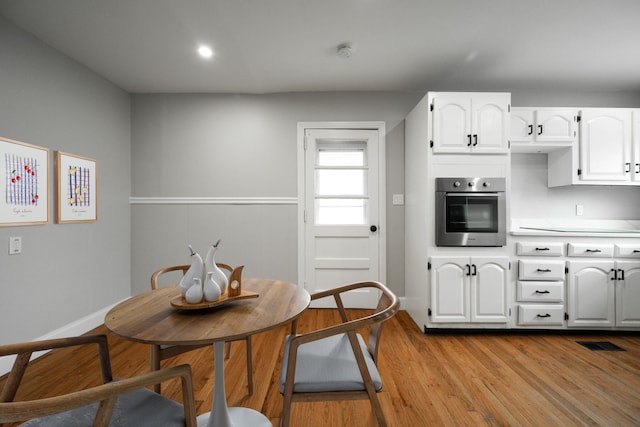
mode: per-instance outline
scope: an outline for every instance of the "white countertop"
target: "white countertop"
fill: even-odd
[[[640,220],[599,220],[577,219],[512,219],[511,226],[511,235],[534,236],[573,236],[596,237],[625,237],[640,238]]]

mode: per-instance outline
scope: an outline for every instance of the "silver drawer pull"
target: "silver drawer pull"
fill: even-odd
[[[549,269],[541,269],[539,268],[535,271],[540,272],[550,272],[553,270]]]
[[[548,313],[544,314],[537,314],[536,317],[539,318],[548,318],[552,316]]]
[[[536,290],[535,293],[538,294],[548,294],[551,292],[547,290],[542,291]]]

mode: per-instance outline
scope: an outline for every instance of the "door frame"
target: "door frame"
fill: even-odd
[[[374,130],[378,132],[378,201],[379,221],[378,225],[379,241],[378,251],[379,263],[379,281],[386,282],[386,166],[386,126],[384,121],[332,121],[330,122],[298,122],[297,131],[297,155],[298,221],[297,229],[298,237],[298,286],[306,287],[305,266],[306,262],[305,237],[305,203],[306,193],[305,170],[305,130],[310,129],[338,129],[351,130],[355,129]]]

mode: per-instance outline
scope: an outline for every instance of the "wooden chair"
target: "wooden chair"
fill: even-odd
[[[190,351],[210,345],[179,346],[151,345],[151,371],[159,370],[161,361],[189,351]],[[191,265],[178,265],[162,268],[153,273],[150,280],[152,290],[158,289],[160,276],[170,272],[179,271],[184,275]],[[253,394],[252,359],[252,354],[251,337],[249,336],[239,339],[246,341],[246,349],[247,371],[248,391],[249,395]],[[220,268],[228,271],[228,275],[233,271],[233,267],[223,263],[215,263]],[[225,359],[230,358],[231,342],[227,342]],[[153,388],[157,393],[161,393],[161,387],[159,383]]]
[[[31,419],[22,426],[66,426],[83,425],[108,426],[112,418],[118,421],[118,426],[138,427],[144,425],[181,426],[196,427],[196,413],[190,365],[182,365],[141,375],[135,377],[113,381],[107,339],[105,335],[88,335],[78,337],[55,339],[6,345],[0,346],[0,356],[17,355],[15,362],[0,393],[0,424]],[[13,401],[30,359],[33,352],[89,344],[97,344],[103,384],[67,394],[27,401]],[[179,377],[182,383],[182,394],[184,405],[159,395],[146,388],[157,383]],[[48,373],[55,376],[55,369]]]
[[[315,401],[369,399],[378,425],[387,426],[376,394],[383,387],[376,365],[383,322],[395,315],[399,308],[399,302],[396,296],[383,284],[376,282],[361,282],[318,293],[311,296],[312,300],[327,297],[334,297],[341,319],[341,323],[316,331],[295,336],[297,321],[293,321],[292,334],[286,340],[280,378],[280,391],[283,395],[284,401],[281,426],[288,427],[290,423],[291,403],[298,401]],[[377,307],[373,314],[353,320],[348,319],[341,297],[343,293],[362,288],[374,288],[381,292]],[[369,328],[368,345],[356,331],[361,328]]]

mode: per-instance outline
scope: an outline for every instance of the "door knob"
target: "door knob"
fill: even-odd
[[[377,227],[376,225],[371,225],[370,227],[370,231],[372,232],[376,232],[378,228]]]

